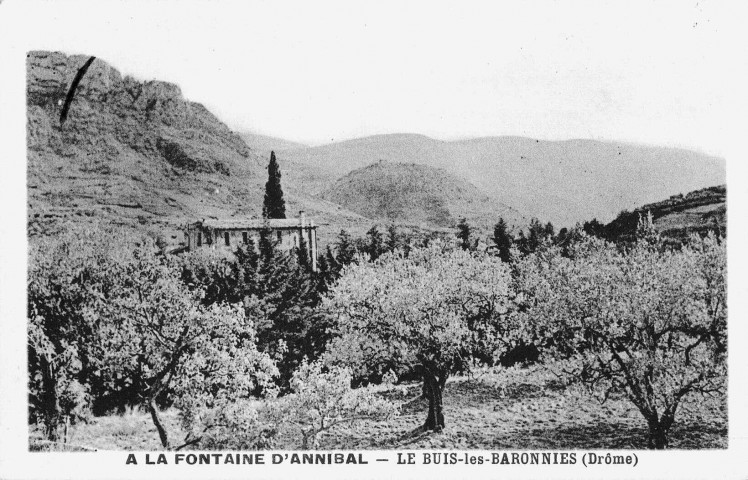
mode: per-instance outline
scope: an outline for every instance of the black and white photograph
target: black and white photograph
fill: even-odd
[[[2,273],[2,410],[1,478],[168,476],[207,477],[327,476],[331,478],[425,476],[433,478],[517,476],[574,477],[744,478],[748,473],[746,416],[745,289],[742,163],[733,150],[740,122],[728,115],[746,96],[731,96],[748,58],[733,32],[741,9],[736,2],[697,1],[307,2],[1,1],[4,30],[2,155],[9,166],[3,182]]]

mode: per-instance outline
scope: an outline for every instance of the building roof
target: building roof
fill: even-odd
[[[256,230],[264,228],[278,229],[279,228],[301,228],[301,219],[297,218],[289,219],[263,219],[241,218],[232,218],[230,219],[208,219],[201,222],[197,222],[208,228],[217,229],[235,229]],[[306,219],[304,222],[304,228],[316,228],[312,220]]]

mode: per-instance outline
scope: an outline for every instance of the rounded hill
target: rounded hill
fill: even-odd
[[[324,199],[338,204],[349,210],[371,219],[415,225],[446,227],[453,227],[463,216],[477,226],[487,227],[503,217],[511,224],[521,223],[523,217],[509,207],[493,200],[469,182],[442,169],[411,163],[393,163],[381,160],[370,165],[353,171],[338,180],[320,195]]]

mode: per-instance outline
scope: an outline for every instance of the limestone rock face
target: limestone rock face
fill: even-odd
[[[183,167],[203,172],[219,172],[230,175],[231,162],[249,157],[249,150],[243,141],[201,105],[184,100],[179,87],[173,84],[157,81],[142,82],[121,74],[101,59],[94,60],[79,85],[64,125],[59,125],[59,114],[69,88],[78,70],[88,58],[84,56],[68,56],[55,52],[30,52],[27,58],[29,123],[29,149],[42,149],[50,147],[61,153],[75,145],[110,157],[122,150],[113,144],[113,140],[130,149],[146,154],[164,154],[159,144],[173,143],[195,159],[191,162],[183,162]],[[188,140],[198,140],[200,145],[190,145]]]
[[[57,52],[32,51],[27,55],[27,123],[29,210],[29,235],[53,233],[62,221],[100,219],[162,231],[166,228],[178,243],[179,223],[207,216],[226,216],[242,210],[249,215],[259,211],[264,171],[262,159],[252,153],[243,140],[201,105],[185,99],[177,85],[159,81],[142,81],[126,76],[99,58],[94,60],[79,84],[64,124],[60,124],[60,113],[72,81],[89,56],[70,56]]]
[[[177,246],[184,241],[183,228],[186,223],[204,219],[252,218],[261,215],[269,152],[256,152],[202,105],[185,99],[179,87],[163,81],[143,81],[124,75],[100,58],[94,60],[79,84],[64,124],[60,125],[60,113],[70,86],[78,71],[90,57],[83,55],[69,56],[59,52],[31,51],[27,57],[28,233],[30,237],[54,235],[71,223],[99,226],[116,225],[161,237],[168,245]],[[283,186],[289,212],[304,210],[320,224],[320,245],[333,240],[342,227],[361,236],[371,225],[371,220],[311,195],[308,188],[293,182],[294,178],[308,178],[305,171],[284,176]]]

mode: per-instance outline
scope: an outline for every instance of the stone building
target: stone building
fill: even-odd
[[[250,238],[257,247],[259,241],[260,233],[263,229],[269,230],[279,249],[287,251],[300,247],[303,241],[311,261],[313,270],[317,272],[317,240],[316,227],[313,221],[306,219],[305,214],[302,210],[298,218],[290,219],[248,219],[204,220],[188,224],[185,231],[185,240],[187,249],[192,250],[198,248],[218,248],[235,250],[237,246],[248,243]]]

